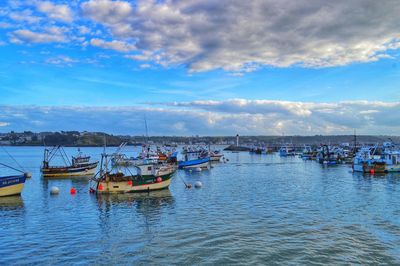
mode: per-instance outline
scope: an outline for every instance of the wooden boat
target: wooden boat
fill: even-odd
[[[206,157],[204,158],[194,159],[190,160],[180,161],[178,162],[178,166],[180,169],[193,168],[208,168],[210,160],[210,157]]]
[[[85,176],[92,176],[95,174],[98,163],[98,161],[90,162],[90,156],[83,156],[80,151],[77,157],[72,157],[72,163],[69,163],[69,160],[65,152],[60,145],[50,150],[46,148],[44,152],[44,157],[43,164],[41,170],[43,177],[52,178],[63,178]],[[64,166],[50,166],[49,164],[51,160],[58,153],[62,156],[64,161],[68,165]]]
[[[101,170],[101,174],[99,178],[95,180],[95,187],[91,189],[99,193],[122,193],[145,192],[164,189],[168,188],[171,182],[172,177],[176,170],[174,166],[170,164],[156,164],[152,163],[139,165],[134,165],[138,173],[134,176],[129,170],[129,174],[125,174],[120,171],[114,173],[107,171],[107,159],[103,160],[103,158],[107,158],[107,155],[102,154],[102,161],[105,162],[105,168]]]
[[[219,151],[215,150],[217,151],[214,151],[210,152],[210,161],[217,162],[221,161],[220,160],[223,156],[223,154]]]
[[[22,192],[26,178],[26,175],[16,175],[14,176],[8,176],[0,177],[0,196],[9,196],[18,195]]]

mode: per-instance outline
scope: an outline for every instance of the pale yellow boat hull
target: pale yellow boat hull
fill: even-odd
[[[0,189],[0,197],[3,196],[9,196],[22,194],[21,193],[24,187],[24,183],[20,183],[20,184],[13,185],[1,188]]]
[[[70,173],[55,173],[57,174],[42,173],[43,177],[50,178],[63,178],[80,177],[89,177],[94,175],[96,171],[96,168],[95,168],[93,169],[92,169],[80,172]]]
[[[115,182],[110,182],[112,181],[106,182],[100,182],[97,188],[97,192],[100,193],[126,193],[143,192],[148,191],[159,190],[168,188],[171,182],[172,178],[169,179],[162,182],[147,184],[136,186],[129,185],[127,181]],[[98,188],[102,187],[102,189],[101,190]]]

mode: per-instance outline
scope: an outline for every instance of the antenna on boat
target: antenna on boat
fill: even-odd
[[[146,115],[145,113],[144,115],[145,128],[146,134],[146,144],[148,144],[148,129]]]

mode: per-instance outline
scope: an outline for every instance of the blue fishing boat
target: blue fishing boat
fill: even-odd
[[[191,168],[207,168],[209,164],[210,158],[211,157],[207,157],[203,158],[189,160],[181,161],[178,162],[178,166],[180,169]]]
[[[26,178],[26,175],[16,175],[14,176],[8,176],[0,177],[0,196],[7,196],[18,195],[22,192]]]

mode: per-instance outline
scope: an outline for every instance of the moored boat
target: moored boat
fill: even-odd
[[[223,154],[223,153],[217,150],[213,151],[211,151],[209,155],[210,155],[210,161],[217,162],[219,162],[224,155]]]
[[[122,193],[145,192],[164,189],[168,188],[171,182],[172,177],[176,170],[174,166],[170,164],[163,164],[151,163],[139,165],[135,165],[137,172],[135,176],[128,169],[128,174],[121,172],[123,171],[112,172],[107,170],[107,155],[103,154],[104,169],[102,168],[100,172],[101,173],[99,178],[95,180],[95,186],[91,188],[98,193]]]
[[[16,175],[12,176],[6,176],[0,177],[0,196],[10,196],[22,194],[21,193],[23,189],[26,178],[26,175]]]
[[[78,156],[72,158],[72,162],[70,162],[65,152],[61,146],[57,146],[50,149],[45,149],[44,154],[44,158],[41,170],[43,177],[50,178],[63,178],[83,176],[92,176],[95,174],[98,163],[98,161],[90,162],[90,156],[83,156],[79,150]],[[50,166],[50,163],[56,154],[61,155],[66,166]]]
[[[193,159],[189,160],[181,161],[178,162],[178,166],[180,169],[193,168],[208,168],[210,160],[210,157],[204,157],[206,158]]]
[[[279,150],[279,155],[282,157],[293,156],[297,155],[296,154],[294,147],[291,145],[286,145],[282,146]]]

